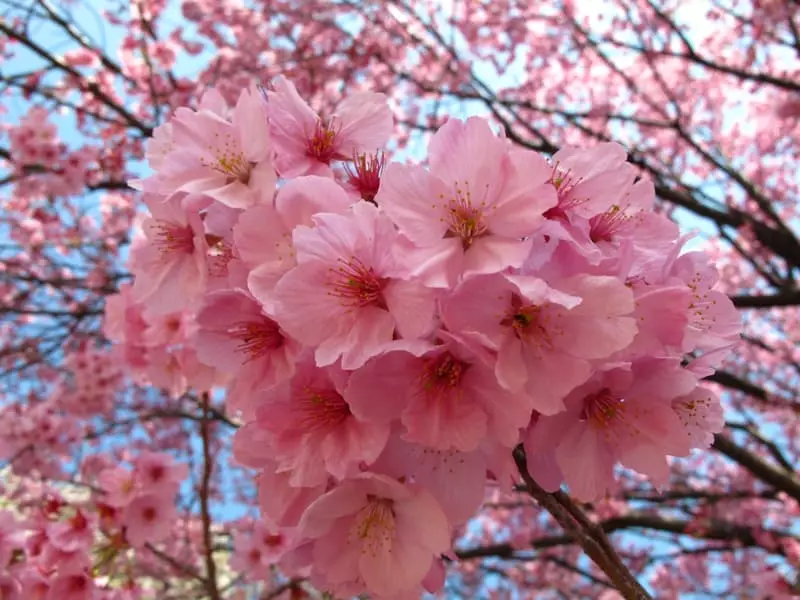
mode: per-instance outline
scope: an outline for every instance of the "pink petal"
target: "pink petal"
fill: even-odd
[[[351,482],[341,485],[322,495],[308,506],[298,526],[298,530],[303,537],[318,538],[326,534],[338,519],[351,515],[355,515],[361,508],[367,504],[367,497],[362,486],[356,485]]]
[[[546,352],[527,355],[528,375],[527,390],[532,398],[534,409],[544,415],[553,415],[564,409],[564,399],[569,392],[589,379],[593,372],[591,365],[588,361],[561,353]]]
[[[417,373],[419,362],[417,358],[405,352],[390,352],[373,359],[352,374],[344,395],[352,412],[361,420],[378,423],[388,423],[395,419],[399,418],[408,401],[410,392],[409,388],[413,375]]]
[[[345,99],[336,111],[336,116],[342,121],[342,127],[337,136],[336,144],[345,155],[349,156],[354,150],[360,152],[373,152],[383,147],[391,136],[394,125],[394,119],[385,94],[366,92],[360,92],[352,95]]]
[[[521,390],[529,378],[528,367],[523,356],[523,346],[521,341],[515,337],[511,337],[505,341],[498,351],[495,373],[500,384],[508,390],[515,391]]]
[[[398,227],[401,232],[416,243],[425,246],[433,244],[443,237],[447,229],[447,223],[441,217],[442,209],[437,207],[437,199],[449,195],[449,189],[444,183],[421,166],[390,163],[383,174],[379,191],[376,197],[376,202]]]
[[[385,345],[392,340],[395,326],[394,320],[389,313],[377,307],[367,306],[359,311],[357,319],[346,333],[336,338],[332,338],[321,343],[316,352],[317,365],[321,366],[332,364],[340,353],[342,358],[341,367],[350,370],[359,368],[371,358],[379,353]]]
[[[531,250],[532,242],[530,238],[523,240],[488,235],[477,239],[465,253],[463,271],[464,275],[472,275],[498,273],[509,267],[519,267],[524,263]]]
[[[424,552],[419,546],[412,543],[387,542],[371,551],[362,552],[359,562],[360,573],[368,589],[376,594],[384,594],[388,596],[403,592],[412,591],[415,586],[419,585],[430,568],[432,556]]]
[[[614,482],[613,468],[614,460],[606,447],[601,441],[596,431],[585,423],[575,425],[565,433],[561,444],[556,450],[556,460],[563,473],[571,494],[581,501],[587,502],[594,501]]]
[[[233,115],[233,125],[237,129],[239,141],[247,159],[253,162],[269,161],[271,152],[270,136],[268,118],[264,100],[259,92],[254,87],[248,90],[243,90],[238,99]]]
[[[302,225],[311,226],[313,223],[312,216],[318,213],[338,213],[345,212],[353,203],[346,191],[331,178],[310,175],[290,180],[283,185],[277,195],[275,205],[280,217],[289,229]]]
[[[416,282],[399,279],[392,279],[383,290],[383,296],[389,311],[394,319],[399,333],[404,338],[414,338],[421,337],[430,332],[433,326],[435,306],[435,291]]]
[[[276,319],[284,330],[303,344],[316,345],[342,335],[341,326],[342,320],[347,313],[337,300],[327,295],[325,289],[328,273],[328,265],[316,262],[299,265],[282,277],[275,287],[274,294]]]
[[[475,202],[479,204],[482,200],[493,201],[504,184],[497,174],[502,173],[506,147],[505,142],[496,136],[485,119],[471,116],[465,122],[457,119],[449,119],[431,138],[428,148],[428,157],[432,173],[436,174],[445,184],[455,187],[459,185],[468,187]]]
[[[419,489],[412,497],[395,503],[394,510],[397,528],[397,542],[408,542],[413,543],[423,548],[433,555],[439,555],[451,547],[450,528],[448,521],[440,505],[431,493],[424,489]]]

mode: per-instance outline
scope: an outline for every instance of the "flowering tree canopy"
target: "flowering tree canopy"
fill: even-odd
[[[800,593],[800,323],[800,222],[797,168],[800,127],[800,10],[792,0],[423,1],[209,0],[0,0],[0,195],[0,598],[49,600],[371,598],[788,598]]]

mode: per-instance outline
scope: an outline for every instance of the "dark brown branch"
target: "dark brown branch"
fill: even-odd
[[[529,494],[556,519],[566,533],[578,542],[584,551],[607,576],[626,600],[649,600],[651,597],[630,572],[616,553],[601,528],[591,522],[573,502],[564,493],[550,494],[544,491],[528,474],[526,458],[522,447],[518,446],[514,452],[514,458]]]
[[[623,516],[610,518],[599,522],[596,526],[606,534],[637,529],[648,531],[690,536],[695,540],[700,539],[717,542],[722,541],[734,542],[741,547],[760,547],[759,538],[749,527],[718,519],[713,519],[701,524],[691,519],[681,519],[645,513],[630,513]],[[454,553],[462,560],[466,560],[493,557],[504,559],[528,559],[532,558],[510,544],[502,543],[458,550]],[[542,537],[531,541],[531,550],[545,550],[580,542],[574,535],[566,535]],[[769,533],[779,537],[794,537],[789,533],[769,529]],[[784,551],[779,547],[768,551],[783,555]]]
[[[751,295],[733,296],[731,299],[737,308],[770,308],[777,307],[796,306],[800,305],[800,290],[790,290],[772,295]]]
[[[758,456],[739,446],[723,434],[716,434],[713,447],[717,450],[746,469],[759,480],[786,493],[800,503],[800,481],[795,476],[768,463]]]
[[[765,389],[730,372],[719,370],[704,379],[719,384],[729,389],[738,391],[746,394],[775,409],[788,410],[800,415],[800,403],[783,398],[775,397],[768,393]]]
[[[98,84],[93,82],[85,82],[81,73],[54,56],[44,48],[23,34],[8,26],[0,20],[0,32],[15,40],[49,63],[75,78],[78,86],[84,91],[90,93],[109,108],[118,114],[126,121],[128,125],[140,131],[145,136],[152,135],[152,129],[145,124],[102,90]]]
[[[205,392],[202,396],[203,417],[200,423],[203,453],[203,470],[199,493],[199,497],[203,530],[203,540],[205,551],[204,555],[206,568],[206,588],[211,600],[221,600],[221,596],[218,588],[216,566],[213,555],[213,546],[211,518],[209,504],[210,485],[213,467],[213,461],[210,448],[211,442],[209,428],[210,421],[209,414],[209,393]]]

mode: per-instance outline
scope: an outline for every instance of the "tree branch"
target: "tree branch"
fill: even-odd
[[[208,392],[203,392],[202,400],[203,417],[200,424],[203,452],[203,471],[199,493],[203,534],[203,541],[205,549],[206,581],[206,588],[211,600],[222,600],[217,584],[216,566],[213,555],[213,544],[211,528],[211,517],[209,507],[209,501],[210,485],[213,466],[210,445],[210,439],[209,426],[210,422],[209,413],[209,404],[210,400]]]
[[[716,434],[713,447],[717,450],[746,469],[759,480],[785,492],[800,503],[800,482],[795,476],[775,467],[754,454],[736,444],[729,438],[721,434]]]
[[[731,299],[737,308],[770,308],[777,307],[796,306],[800,305],[800,289],[781,292],[773,295],[750,295],[732,296]]]
[[[619,592],[628,600],[650,600],[651,597],[630,572],[616,553],[601,528],[590,521],[566,494],[559,492],[552,494],[545,492],[530,476],[527,469],[527,460],[522,446],[518,446],[514,451],[513,456],[528,493],[555,518],[568,535],[577,541],[585,552],[609,578]]]

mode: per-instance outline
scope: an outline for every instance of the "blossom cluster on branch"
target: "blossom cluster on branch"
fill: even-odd
[[[632,468],[659,484],[668,482],[668,458],[707,447],[724,424],[719,399],[699,384],[738,339],[739,318],[728,297],[714,289],[718,274],[703,253],[681,251],[686,240],[672,221],[653,210],[654,184],[630,163],[622,146],[609,142],[588,148],[565,147],[548,160],[495,134],[485,119],[449,120],[431,137],[426,165],[386,161],[393,116],[383,94],[353,93],[331,114],[316,114],[286,78],[278,77],[269,90],[245,89],[231,108],[216,91],[207,91],[196,110],[181,108],[155,132],[147,153],[154,174],[135,182],[150,212],[130,253],[135,282],[119,300],[109,325],[132,367],[140,370],[147,353],[136,321],[190,323],[174,344],[164,339],[157,360],[187,387],[203,393],[225,384],[227,406],[246,422],[233,439],[236,460],[258,470],[259,503],[272,554],[286,573],[308,576],[316,586],[341,596],[368,593],[375,598],[413,598],[441,588],[453,533],[481,507],[487,485],[510,490],[518,478],[511,450],[523,443],[530,475],[548,492],[565,484],[575,497],[588,502],[614,490],[616,465]]]
[[[129,600],[142,597],[145,589],[140,580],[142,575],[157,572],[159,568],[148,553],[141,552],[146,545],[167,541],[176,525],[176,496],[187,473],[185,465],[177,463],[166,453],[142,452],[132,460],[131,468],[111,464],[110,458],[98,456],[84,462],[83,469],[87,482],[82,489],[66,494],[51,486],[27,501],[24,495],[17,497],[16,509],[26,508],[23,518],[7,510],[0,511],[0,563],[5,566],[0,574],[0,597],[4,600]]]

